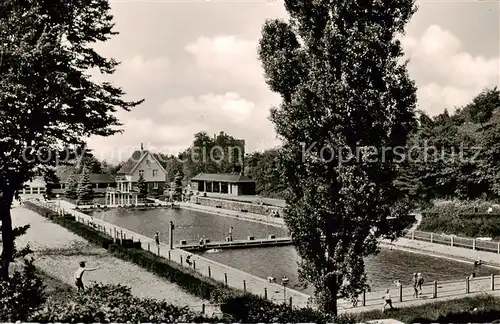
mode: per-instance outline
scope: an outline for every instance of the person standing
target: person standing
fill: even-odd
[[[229,230],[229,241],[232,242],[233,240],[232,231],[233,233],[233,227],[231,226]]]
[[[94,271],[99,269],[99,267],[93,268],[85,268],[86,265],[84,261],[82,261],[81,263],[80,261],[80,266],[75,272],[74,276],[75,280],[75,284],[79,293],[84,291],[83,276],[84,272],[89,271]]]
[[[417,276],[417,287],[419,291],[419,294],[422,295],[422,288],[424,281],[423,275],[420,273],[418,273]]]
[[[417,298],[419,297],[418,290],[418,278],[417,273],[414,273],[413,278],[413,283],[414,293],[413,297]]]
[[[383,313],[385,312],[386,306],[390,306],[390,309],[394,309],[394,307],[392,305],[392,301],[389,288],[388,290],[387,288],[386,293],[383,297],[383,298],[385,302],[383,307],[382,312]]]
[[[155,237],[155,242],[158,247],[160,245],[159,232],[156,232]]]

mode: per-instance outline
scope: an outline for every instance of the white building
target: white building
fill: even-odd
[[[43,178],[39,177],[27,182],[23,185],[23,189],[18,193],[24,197],[29,198],[34,198],[43,197],[46,191],[46,184]]]

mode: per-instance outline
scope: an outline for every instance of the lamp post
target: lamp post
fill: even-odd
[[[285,276],[283,276],[282,279],[283,290],[284,296],[284,303],[286,303],[286,287],[289,281],[289,279]]]

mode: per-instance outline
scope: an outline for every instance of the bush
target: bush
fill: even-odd
[[[286,304],[277,305],[254,295],[247,295],[239,297],[232,298],[221,305],[221,311],[231,316],[234,321],[246,323],[355,323],[354,319],[347,316],[341,316],[337,317],[319,312],[311,308],[291,308]]]
[[[24,267],[22,272],[16,271],[13,274],[8,280],[0,281],[0,321],[7,322],[26,321],[31,313],[38,308],[45,301],[45,297],[43,293],[44,287],[42,280],[37,274],[33,263],[33,259],[29,260],[24,259]]]
[[[131,295],[130,288],[119,285],[109,285],[97,284],[90,287],[82,294],[75,294],[70,300],[56,301],[51,301],[30,316],[29,320],[35,322],[67,322],[71,323],[80,322],[88,323],[95,322],[107,323],[116,322],[122,323],[129,322],[143,322],[166,323],[191,322],[215,322],[215,319],[191,312],[187,307],[179,307],[169,304],[164,301],[149,299],[137,298]]]
[[[492,205],[491,203],[475,201],[449,201],[445,202],[438,202],[431,208],[427,212],[423,213],[422,221],[418,229],[424,231],[439,233],[452,234],[468,237],[485,237],[500,238],[500,215],[498,215],[499,209],[496,205]],[[490,214],[485,213],[491,206],[494,213]]]

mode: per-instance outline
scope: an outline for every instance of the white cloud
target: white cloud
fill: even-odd
[[[89,146],[95,149],[97,155],[107,160],[117,161],[126,159],[133,150],[140,147],[140,143],[144,143],[145,148],[169,154],[175,154],[187,148],[192,143],[193,135],[201,131],[206,131],[210,134],[218,134],[221,130],[235,137],[246,139],[248,150],[261,149],[275,145],[274,134],[271,123],[258,113],[254,113],[258,108],[254,102],[241,97],[238,93],[230,92],[223,94],[207,94],[196,97],[189,96],[169,99],[156,109],[155,115],[150,118],[137,118],[138,113],[134,112],[121,114],[121,118],[125,125],[123,134],[107,138],[92,138],[89,142]],[[262,112],[268,107],[261,107]]]
[[[419,38],[413,37],[407,37],[402,40],[408,56],[411,60],[409,65],[410,75],[416,79],[418,90],[419,106],[433,115],[440,113],[446,108],[451,111],[455,108],[466,104],[484,88],[500,84],[500,56],[487,58],[480,56],[474,56],[464,51],[461,42],[456,36],[436,25],[431,25]]]
[[[119,113],[121,120],[125,125],[123,134],[103,139],[91,139],[90,147],[107,152],[139,148],[141,141],[148,148],[174,154],[186,148],[191,144],[194,134],[203,130],[211,134],[224,131],[233,136],[246,139],[248,151],[272,147],[278,144],[272,124],[267,118],[271,106],[279,103],[279,98],[269,90],[265,84],[261,65],[257,57],[257,40],[247,39],[232,35],[221,35],[213,37],[200,37],[182,48],[193,60],[189,62],[171,62],[165,57],[146,59],[142,56],[133,56],[123,62],[114,78],[134,100],[145,96],[146,102],[131,113]],[[499,57],[489,57],[473,56],[464,50],[459,39],[450,32],[433,24],[421,35],[402,39],[407,56],[411,58],[409,67],[411,77],[415,79],[418,87],[419,107],[434,115],[447,108],[451,110],[456,106],[464,105],[485,87],[499,84]],[[122,153],[121,159],[129,157]],[[166,93],[163,89],[169,89],[171,93]],[[182,93],[175,95],[178,88]]]
[[[196,64],[196,72],[204,71],[208,74],[199,74],[208,78],[217,77],[212,81],[219,82],[229,82],[249,85],[253,87],[261,87],[266,86],[264,82],[263,70],[257,56],[257,41],[245,39],[232,35],[220,35],[212,38],[202,37],[184,47],[187,52],[192,55]]]
[[[92,73],[95,79],[101,81],[105,80],[110,81],[123,88],[126,93],[130,93],[133,97],[132,99],[135,100],[139,99],[153,90],[157,90],[164,86],[168,80],[170,63],[167,57],[158,57],[147,59],[144,56],[136,55],[122,60],[116,69],[115,73],[111,75],[103,75],[95,70]]]

